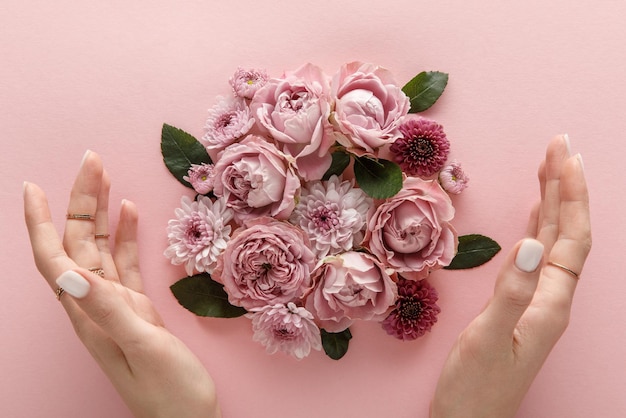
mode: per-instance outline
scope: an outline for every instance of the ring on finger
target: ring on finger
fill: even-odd
[[[548,261],[547,264],[548,265],[558,268],[572,276],[576,279],[578,280],[580,277],[580,275],[571,269],[561,264],[550,261]]]
[[[69,213],[66,215],[66,219],[71,220],[78,220],[95,221],[95,216],[90,214],[73,213]]]
[[[65,292],[63,288],[62,287],[58,287],[55,291],[55,293],[56,299],[60,301],[60,299],[63,293]]]
[[[110,236],[110,234],[106,233],[96,233],[95,235],[94,233],[94,238],[98,239],[99,238],[109,238]]]
[[[102,267],[93,267],[88,269],[91,272],[101,277],[102,278],[104,278],[104,271]]]

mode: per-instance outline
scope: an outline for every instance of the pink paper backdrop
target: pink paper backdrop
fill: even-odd
[[[492,263],[471,272],[437,272],[432,281],[440,292],[443,311],[433,332],[416,342],[402,343],[387,337],[373,324],[356,324],[351,350],[337,363],[318,353],[301,362],[279,355],[269,356],[252,340],[249,320],[197,319],[179,307],[167,287],[184,274],[161,256],[166,244],[164,229],[184,190],[162,166],[159,145],[161,123],[168,122],[199,136],[215,95],[228,93],[227,79],[238,65],[267,68],[274,75],[310,60],[332,74],[341,63],[356,59],[388,66],[403,83],[422,69],[450,72],[449,88],[430,114],[444,125],[453,143],[453,156],[462,159],[472,179],[471,188],[455,202],[460,211],[455,224],[461,233],[481,232],[497,239],[506,250],[523,235],[528,210],[538,194],[534,175],[548,138],[568,131],[575,151],[583,154],[591,191],[595,244],[578,289],[571,324],[524,401],[518,417],[626,417],[625,242],[623,159],[626,103],[625,2],[618,0],[435,1],[395,0],[307,1],[110,1],[27,0],[0,3],[0,109],[2,186],[0,190],[3,281],[0,309],[0,417],[130,417],[128,410],[74,335],[64,313],[34,267],[22,219],[21,182],[35,181],[49,193],[56,225],[61,229],[69,188],[86,148],[100,152],[113,181],[113,208],[123,197],[136,201],[141,212],[140,239],[146,291],[154,300],[170,328],[199,355],[216,380],[225,417],[424,417],[441,365],[455,338],[488,299],[502,254]]]

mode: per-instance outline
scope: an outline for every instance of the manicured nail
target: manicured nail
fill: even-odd
[[[578,160],[580,165],[584,172],[584,164],[582,156],[579,152],[577,155],[576,153],[576,157]]]
[[[571,156],[572,154],[571,149],[571,145],[570,141],[569,136],[568,134],[563,134],[563,138],[566,145],[568,156]]]
[[[87,150],[84,155],[81,161],[81,166],[82,166],[87,158],[91,152],[91,150]]]
[[[27,188],[29,184],[29,182],[25,181],[23,183],[23,194],[25,195],[27,191]]]
[[[526,239],[522,242],[515,259],[515,265],[521,270],[529,273],[535,271],[541,261],[544,249],[544,246],[538,241],[534,239]]]
[[[59,276],[56,280],[57,285],[64,289],[67,293],[76,298],[81,298],[85,297],[88,293],[90,289],[90,285],[88,281],[82,276],[78,273],[72,270],[68,270]]]

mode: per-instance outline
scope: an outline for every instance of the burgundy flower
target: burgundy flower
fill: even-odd
[[[424,118],[412,118],[405,121],[399,128],[403,136],[392,144],[390,150],[394,155],[395,162],[399,164],[404,172],[409,175],[423,177],[427,178],[438,172],[445,164],[449,151],[449,142],[443,130],[442,126],[435,122]]]
[[[398,290],[398,296],[394,308],[382,324],[387,333],[401,340],[413,340],[423,335],[430,330],[437,321],[437,316],[441,311],[439,307],[436,303],[438,299],[438,292],[425,280],[417,281],[400,278],[397,284]]]

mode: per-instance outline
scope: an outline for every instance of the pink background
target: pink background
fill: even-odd
[[[549,137],[568,131],[575,151],[583,154],[591,192],[595,244],[579,285],[570,327],[553,352],[520,409],[519,417],[626,417],[625,222],[620,212],[625,205],[623,164],[626,99],[625,2],[621,0],[431,1],[399,0],[299,1],[120,1],[25,0],[0,2],[0,123],[2,139],[0,192],[3,281],[0,309],[0,417],[129,417],[129,412],[74,335],[65,314],[34,267],[22,218],[21,190],[24,179],[39,184],[48,192],[56,225],[62,228],[69,189],[85,149],[99,151],[113,180],[113,208],[123,197],[135,200],[141,212],[140,239],[146,290],[162,313],[169,327],[199,355],[216,380],[225,417],[423,417],[441,366],[455,338],[488,299],[502,254],[492,263],[470,272],[437,272],[431,280],[439,290],[443,311],[433,332],[416,342],[403,343],[387,337],[375,324],[356,324],[350,352],[338,363],[317,352],[301,363],[281,355],[269,356],[252,340],[249,320],[198,319],[178,306],[167,287],[185,273],[164,259],[165,226],[185,189],[168,174],[161,162],[159,146],[161,124],[165,121],[199,136],[215,95],[228,93],[227,79],[237,66],[264,67],[274,76],[310,60],[332,74],[342,63],[356,59],[388,66],[402,83],[423,69],[450,72],[448,90],[428,115],[442,123],[452,141],[453,156],[462,160],[472,179],[470,190],[454,201],[459,210],[455,225],[461,233],[481,232],[498,240],[506,251],[523,235],[528,210],[537,195],[535,171]]]

